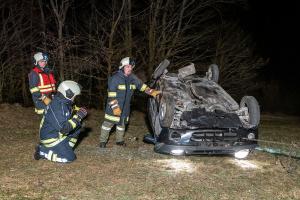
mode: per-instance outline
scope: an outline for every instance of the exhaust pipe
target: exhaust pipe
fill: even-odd
[[[154,135],[151,134],[147,134],[146,136],[145,134],[143,141],[147,143],[157,144],[156,143],[156,138],[152,136]]]

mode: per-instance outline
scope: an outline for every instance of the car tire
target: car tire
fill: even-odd
[[[173,96],[168,94],[164,94],[161,99],[160,102],[159,113],[159,117],[160,125],[163,127],[170,127],[172,123],[174,115],[174,111],[175,105]]]
[[[246,121],[246,123],[250,125],[250,127],[256,127],[259,125],[260,121],[260,110],[259,105],[255,97],[251,96],[244,96],[241,101],[240,104],[240,109],[247,108],[248,112],[248,117]]]
[[[164,72],[169,65],[170,63],[170,61],[166,59],[164,59],[155,70],[153,73],[152,78],[153,79],[155,80],[159,78]]]
[[[213,82],[218,83],[219,77],[219,69],[218,65],[215,64],[211,64],[208,69],[207,73],[206,74],[207,79],[210,80],[215,81]]]

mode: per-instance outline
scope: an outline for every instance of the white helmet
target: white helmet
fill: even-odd
[[[49,56],[45,53],[39,52],[35,54],[34,55],[34,65],[38,65],[37,64],[40,60],[44,60],[48,62],[49,58]]]
[[[130,65],[134,68],[135,67],[135,63],[134,59],[129,57],[127,57],[123,58],[120,62],[119,70],[120,68],[121,70],[124,66],[129,65]]]
[[[81,86],[77,83],[73,81],[69,80],[68,80],[61,82],[57,90],[63,95],[66,99],[71,100],[73,101],[75,97],[76,96],[81,94]]]

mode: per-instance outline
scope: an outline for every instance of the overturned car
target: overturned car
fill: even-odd
[[[214,64],[210,65],[205,77],[200,77],[195,74],[195,69],[194,64],[179,69],[177,73],[168,73],[167,66],[171,63],[165,59],[156,69],[152,77],[151,86],[163,92],[157,99],[150,98],[148,104],[149,120],[154,134],[147,135],[143,138],[147,142],[151,142],[155,144],[154,151],[160,153],[178,155],[211,154],[233,154],[236,158],[245,159],[253,149],[257,147],[258,127],[260,120],[260,111],[259,106],[255,98],[251,96],[244,96],[239,104],[217,83],[219,78],[219,71],[218,66]]]

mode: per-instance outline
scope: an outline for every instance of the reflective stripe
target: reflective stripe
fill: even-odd
[[[40,89],[40,93],[41,91],[43,94],[43,92],[56,91],[52,88],[49,88],[45,89]]]
[[[74,147],[77,141],[77,138],[70,138],[69,142],[69,146],[72,147]]]
[[[44,144],[48,144],[54,142],[58,140],[58,138],[51,138],[49,139],[41,140],[41,143]]]
[[[121,90],[126,90],[126,85],[118,85],[118,89]]]
[[[70,142],[76,143],[77,142],[77,138],[70,138]]]
[[[52,161],[56,162],[57,158],[57,154],[53,154],[53,156]]]
[[[76,123],[71,120],[73,119],[68,120],[68,121],[71,125],[73,129],[75,129],[77,125],[76,124]]]
[[[120,121],[120,117],[113,116],[106,114],[105,115],[106,120],[107,119],[115,122],[119,122]]]
[[[33,93],[40,91],[41,90],[37,87],[33,87],[35,88],[32,88],[31,87],[30,92]]]
[[[41,86],[38,87],[44,86],[44,82],[43,78],[41,74],[39,74],[39,77]]]
[[[55,84],[46,84],[48,85],[44,85],[38,86],[39,89],[50,88],[55,87]]]
[[[49,159],[49,154],[52,154],[53,154],[52,161],[65,163],[69,161],[68,160],[64,158],[61,158],[57,157],[57,154],[54,154],[53,153],[54,152],[50,150],[48,154],[41,151],[40,154],[40,155],[45,157],[45,158],[49,160],[48,157]]]
[[[67,159],[63,158],[58,158],[57,157],[56,162],[65,163],[69,162],[68,161]]]
[[[144,92],[147,87],[147,85],[145,84],[143,84],[140,90],[141,91],[143,92],[143,90]]]
[[[136,86],[131,84],[130,87],[130,89],[135,90],[136,88]]]
[[[117,126],[117,130],[124,131],[125,129],[125,127],[123,127]]]
[[[75,143],[69,142],[69,146],[72,147],[76,146],[75,145]]]
[[[56,138],[56,141],[49,144],[47,144],[49,143],[45,144],[41,141],[44,145],[46,147],[53,147],[57,145],[65,139],[66,139],[67,136],[64,136],[59,139]],[[54,139],[53,137],[52,139]]]
[[[107,127],[103,125],[102,124],[101,129],[105,130],[109,130],[107,131],[111,130],[111,127]]]
[[[117,95],[117,93],[115,92],[108,92],[108,97],[116,97]]]
[[[46,156],[48,160],[52,160],[53,151],[51,149],[48,153],[48,155]]]
[[[35,108],[35,112],[38,114],[43,114],[44,113],[44,109],[39,109]]]
[[[74,104],[73,109],[75,111],[77,111],[81,108],[79,107],[75,105]]]
[[[115,104],[110,107],[113,109],[117,107],[119,107],[119,105],[117,104]]]
[[[40,128],[39,126],[40,130],[44,122],[44,118],[45,118],[43,115],[41,122],[40,123]]]
[[[109,105],[113,105],[118,104],[118,101],[115,99],[111,101],[110,100]]]

